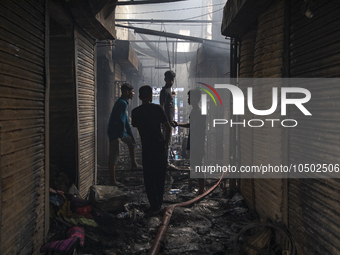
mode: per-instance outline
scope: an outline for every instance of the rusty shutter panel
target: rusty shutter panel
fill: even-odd
[[[257,25],[253,26],[242,38],[240,49],[240,78],[253,78],[254,56],[255,44],[257,28]],[[247,126],[240,129],[241,166],[251,166],[253,163],[253,128]],[[250,179],[242,178],[240,188],[241,192],[245,199],[249,207],[253,210],[255,210],[255,198],[254,183],[254,179]],[[247,93],[247,87],[250,85],[246,83],[241,79],[240,80],[239,87],[243,92],[245,96]],[[246,120],[253,119],[253,115],[246,106],[245,109],[246,109],[244,117]]]
[[[78,185],[80,194],[84,198],[86,197],[89,189],[94,182],[95,168],[95,120],[96,110],[95,105],[96,101],[95,96],[95,64],[94,45],[95,41],[79,27],[76,27],[75,31],[76,79],[76,85],[78,112],[78,167]]]
[[[254,78],[282,78],[282,73],[281,69],[283,63],[284,27],[284,19],[285,1],[275,1],[259,16],[257,31],[254,58]],[[282,127],[276,127],[272,128],[268,124],[260,128],[253,128],[253,165],[258,166],[262,164],[281,165],[283,156],[282,153]],[[283,179],[255,179],[254,182],[255,191],[256,209],[260,217],[265,219],[282,220],[283,216]],[[270,83],[266,84],[261,84],[253,84],[253,89],[254,107],[257,109],[268,109],[272,103],[272,87],[279,87],[282,85]],[[269,117],[275,119],[280,119],[280,109],[277,109],[272,115],[264,117],[255,117],[263,120]]]
[[[325,255],[338,254],[340,249],[340,218],[339,214],[340,208],[340,179],[289,179],[289,228],[295,240],[299,254],[320,254]],[[300,9],[305,3],[300,1],[292,1],[290,11],[290,77],[340,77],[340,1],[314,1],[310,8],[315,16],[309,20]],[[313,98],[317,98],[317,102],[326,102],[329,106],[333,105],[331,109],[326,110],[312,102],[307,106],[313,115],[309,121],[305,121],[300,118],[299,110],[291,109],[291,117],[299,120],[299,125],[295,128],[290,130],[289,151],[289,158],[291,164],[316,163],[339,163],[340,148],[339,143],[340,131],[339,110],[337,106],[339,101],[340,89],[339,85],[323,89],[318,86],[308,86]]]
[[[0,1],[0,8],[0,123],[2,127],[1,155],[2,185],[2,217],[0,254],[37,254],[44,239],[45,211],[45,133],[44,129],[45,117],[45,10],[44,1],[35,1]]]

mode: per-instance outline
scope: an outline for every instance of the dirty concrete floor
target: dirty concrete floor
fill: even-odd
[[[251,222],[244,202],[240,196],[234,196],[233,199],[228,199],[228,189],[221,186],[215,189],[211,194],[200,201],[188,207],[176,207],[173,213],[164,242],[159,254],[206,254],[233,254],[233,242],[235,234],[246,225]],[[147,254],[155,238],[162,219],[163,215],[148,218],[144,218],[144,210],[149,206],[140,172],[132,173],[123,180],[126,186],[123,190],[128,196],[123,210],[113,213],[98,211],[94,218],[100,227],[84,226],[86,235],[94,238],[85,238],[85,245],[79,250],[78,254]],[[192,180],[192,191],[188,187],[188,175],[181,173],[172,173],[171,177],[167,175],[166,190],[164,197],[164,208],[171,204],[187,201],[195,197],[195,190],[198,186],[197,180]],[[52,220],[52,228],[61,230],[66,227]],[[213,186],[218,180],[207,179],[207,188]],[[170,194],[170,189],[182,189],[179,194]],[[99,184],[105,185],[106,180],[99,180]],[[224,182],[225,187],[229,185]],[[95,238],[98,242],[91,240]]]

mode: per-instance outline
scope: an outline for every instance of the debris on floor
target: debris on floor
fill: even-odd
[[[109,186],[95,185],[90,188],[90,192],[89,199],[92,204],[97,208],[104,211],[109,212],[113,212],[124,209],[124,203],[126,199],[126,195],[119,188],[115,186]]]
[[[69,194],[65,194],[61,197],[71,205],[65,209],[65,203],[61,206],[62,201],[55,201],[51,198],[51,207],[55,213],[51,212],[51,229],[49,234],[50,242],[67,239],[67,231],[75,225],[83,227],[85,235],[84,246],[77,245],[77,254],[147,254],[155,238],[163,216],[162,214],[152,217],[146,218],[145,213],[148,209],[148,202],[143,183],[140,182],[142,176],[140,172],[129,172],[129,178],[119,179],[126,185],[123,189],[115,187],[99,185],[91,187],[90,191],[89,200],[84,200]],[[159,254],[233,254],[233,241],[236,234],[246,225],[253,221],[250,215],[241,195],[237,194],[228,200],[227,187],[218,187],[210,194],[202,200],[188,207],[176,207],[173,213],[167,233]],[[174,171],[166,175],[166,190],[164,196],[164,207],[175,203],[184,202],[196,197],[195,193],[198,186],[197,180],[191,179],[192,190],[189,189],[189,177],[187,171]],[[206,182],[207,189],[213,186],[218,181],[209,179]]]

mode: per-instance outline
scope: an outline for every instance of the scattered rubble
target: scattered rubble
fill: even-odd
[[[93,220],[97,226],[78,221],[76,225],[83,226],[85,234],[85,241],[83,247],[78,246],[78,254],[147,254],[158,231],[163,215],[147,218],[144,213],[148,208],[148,202],[143,184],[140,184],[140,173],[135,172],[137,177],[131,176],[135,173],[130,172],[130,178],[124,178],[125,188],[121,189],[115,187],[99,185],[90,188],[89,202],[92,210],[88,210],[92,218],[86,220]],[[227,189],[218,187],[208,196],[199,202],[188,207],[176,207],[173,213],[164,243],[159,254],[233,254],[233,241],[235,236],[244,225],[254,220],[249,217],[247,209],[240,193],[228,200]],[[166,178],[166,191],[164,195],[164,206],[189,200],[195,197],[195,189],[198,185],[196,180],[191,180],[193,189],[189,191],[188,184],[189,177],[186,171],[173,171]],[[50,240],[62,240],[70,227],[76,223],[63,215],[63,221],[57,220],[58,211],[54,210],[54,218],[51,222]],[[217,180],[207,179],[207,189],[214,185]],[[79,209],[73,207],[71,219]],[[65,195],[66,199],[70,199],[70,204],[74,195]],[[170,192],[172,190],[182,190],[178,193]],[[61,209],[54,205],[54,209]]]

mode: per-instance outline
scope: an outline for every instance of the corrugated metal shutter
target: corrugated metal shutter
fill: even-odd
[[[94,182],[96,162],[95,161],[96,157],[95,144],[96,140],[95,135],[96,100],[95,69],[94,40],[80,28],[76,27],[75,31],[76,79],[77,102],[78,106],[78,144],[79,162],[78,160],[79,170],[78,185],[79,191],[82,197],[85,198],[89,189]]]
[[[282,59],[284,40],[284,19],[285,1],[274,1],[272,5],[261,14],[258,20],[258,25],[256,39],[254,58],[254,78],[278,78],[282,77],[282,71],[283,57]],[[266,125],[261,128],[253,128],[253,165],[258,166],[262,164],[280,165],[282,162],[282,127],[273,127]],[[255,188],[256,210],[261,218],[269,218],[273,220],[282,220],[283,216],[283,179],[256,179],[254,184]],[[268,109],[271,105],[272,87],[280,87],[282,84],[253,84],[254,106],[257,109]],[[275,119],[280,119],[280,113],[278,108],[275,113],[264,118],[256,117],[258,119],[265,119],[269,117]]]
[[[2,203],[1,254],[37,254],[44,240],[45,222],[45,145],[45,133],[44,129],[45,117],[45,34],[45,6],[44,1],[0,1],[0,8],[0,124],[2,125],[1,158],[2,182]]]
[[[339,254],[340,246],[340,222],[339,209],[340,199],[340,179],[289,179],[289,229],[295,240],[299,254],[316,254],[328,255]],[[301,1],[292,1],[290,11],[290,77],[340,77],[340,1],[314,1],[310,8],[314,15],[313,19],[308,19],[300,9],[305,3]],[[289,153],[290,162],[294,164],[313,163],[338,163],[340,152],[340,120],[338,104],[340,92],[340,87],[338,85],[331,88],[327,87],[321,90],[319,86],[308,86],[313,98],[319,99],[313,103],[308,104],[308,109],[313,113],[313,118],[309,121],[299,121],[299,127],[291,130],[289,144]],[[291,118],[300,119],[300,114],[292,107]],[[334,105],[331,109],[320,108],[320,102],[327,102],[328,106]]]
[[[242,37],[240,49],[240,78],[251,78],[253,77],[254,57],[255,43],[256,39],[257,25],[256,25]],[[240,128],[240,134],[241,166],[251,166],[253,161],[253,128],[247,126]],[[255,210],[255,202],[254,179],[250,179],[242,178],[240,188],[241,192],[245,199],[249,207],[253,210]],[[247,90],[248,84],[244,83],[241,79],[239,85],[240,88],[246,96]],[[248,120],[253,118],[253,114],[245,107],[246,111],[245,112],[244,118]]]

